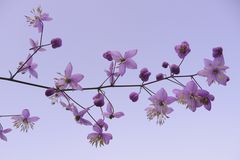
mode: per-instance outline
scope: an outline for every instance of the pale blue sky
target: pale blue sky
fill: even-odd
[[[225,160],[240,160],[240,124],[240,110],[238,102],[239,77],[240,23],[240,0],[143,0],[123,0],[119,1],[109,0],[92,0],[84,1],[80,0],[58,1],[37,0],[33,1],[28,0],[16,1],[0,0],[0,16],[1,22],[0,39],[1,45],[0,76],[8,76],[8,70],[14,71],[19,61],[23,60],[27,56],[29,47],[29,38],[37,39],[39,35],[35,28],[28,27],[24,15],[29,15],[31,9],[41,5],[44,11],[48,12],[54,20],[46,24],[43,42],[48,43],[53,37],[62,37],[64,46],[55,50],[47,47],[47,52],[36,55],[34,59],[39,65],[38,69],[39,79],[29,79],[27,75],[17,75],[17,79],[52,86],[53,78],[57,76],[56,72],[62,72],[69,61],[74,65],[74,72],[79,72],[85,75],[82,85],[84,87],[99,85],[105,78],[104,69],[108,69],[108,62],[102,58],[102,53],[108,50],[118,50],[123,52],[129,49],[138,49],[138,55],[134,58],[138,65],[138,70],[128,70],[124,78],[120,79],[119,83],[139,83],[138,76],[139,70],[143,67],[148,67],[154,78],[157,73],[165,71],[161,67],[161,62],[167,60],[172,63],[178,63],[179,59],[174,51],[174,46],[184,40],[188,41],[192,50],[182,66],[182,73],[195,73],[203,68],[203,58],[211,58],[212,48],[218,46],[223,46],[226,65],[230,67],[227,72],[231,80],[226,87],[215,84],[208,88],[204,78],[197,78],[203,87],[209,90],[216,98],[213,104],[211,113],[201,108],[193,113],[177,103],[171,105],[175,110],[165,124],[161,127],[157,126],[154,121],[148,121],[144,110],[150,103],[147,93],[142,94],[138,103],[131,103],[128,99],[128,94],[136,89],[106,89],[118,111],[124,111],[126,115],[121,119],[109,122],[109,131],[115,136],[108,146],[97,148],[91,146],[85,137],[91,132],[91,128],[81,126],[74,122],[72,115],[64,110],[58,105],[51,106],[49,99],[44,96],[44,90],[12,83],[0,81],[1,91],[1,114],[19,113],[24,108],[29,108],[32,114],[41,117],[34,130],[26,134],[14,129],[8,136],[8,143],[0,141],[0,159],[6,160],[27,159],[41,160],[46,159],[88,159],[109,160],[136,159],[140,160],[151,159],[158,159],[173,160],[177,159],[192,160],[212,159]],[[72,94],[82,105],[89,105],[95,92],[77,92]],[[164,82],[150,87],[155,91],[163,87],[172,95],[172,89],[177,86]],[[8,119],[0,119],[3,125],[7,127],[13,125]]]

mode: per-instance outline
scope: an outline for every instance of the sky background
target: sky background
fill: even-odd
[[[106,77],[104,70],[108,68],[109,62],[102,58],[102,53],[109,50],[118,50],[122,52],[132,49],[138,49],[138,54],[134,58],[138,65],[138,70],[128,70],[125,76],[119,80],[118,84],[140,84],[138,76],[140,68],[146,67],[152,72],[151,81],[158,72],[167,73],[160,65],[165,60],[171,63],[179,63],[179,59],[173,48],[184,40],[188,41],[192,50],[184,62],[181,69],[182,74],[190,74],[195,73],[203,68],[203,58],[212,59],[212,47],[223,46],[226,65],[230,67],[227,73],[231,80],[226,87],[214,84],[210,87],[207,86],[205,78],[197,78],[202,87],[209,90],[215,97],[211,112],[201,108],[194,113],[177,103],[170,105],[175,110],[163,126],[156,125],[155,120],[148,121],[144,109],[149,106],[148,94],[144,93],[140,95],[140,100],[136,103],[132,103],[128,98],[129,92],[138,90],[137,88],[109,89],[105,90],[114,104],[117,111],[123,111],[126,115],[119,120],[115,119],[109,122],[109,130],[113,135],[113,139],[108,146],[98,148],[92,147],[86,138],[88,133],[92,132],[91,127],[81,126],[75,122],[70,112],[66,112],[59,104],[51,105],[51,101],[43,95],[45,90],[4,81],[0,81],[1,93],[0,114],[18,114],[25,108],[30,109],[31,114],[39,116],[40,120],[35,126],[34,130],[26,134],[14,129],[11,133],[7,134],[8,142],[0,141],[0,160],[32,159],[36,160],[49,159],[88,159],[109,160],[136,159],[140,160],[151,159],[157,159],[174,160],[178,159],[191,160],[213,159],[224,160],[240,160],[240,115],[240,110],[238,102],[239,91],[240,27],[240,0],[203,0],[199,1],[193,0],[123,0],[119,1],[111,0],[90,0],[86,1],[78,0],[61,1],[57,0],[37,0],[33,1],[27,0],[16,1],[0,0],[0,17],[1,21],[0,38],[1,49],[0,70],[0,76],[9,77],[8,70],[15,71],[19,61],[25,60],[29,52],[29,38],[38,39],[39,35],[36,29],[28,26],[24,15],[29,15],[32,8],[42,6],[44,12],[48,12],[54,20],[45,24],[43,43],[49,43],[53,37],[61,37],[63,41],[63,46],[55,50],[48,47],[46,52],[40,53],[34,57],[34,61],[39,65],[37,69],[39,75],[38,79],[30,78],[26,75],[18,75],[16,79],[52,86],[54,83],[53,78],[57,77],[57,72],[62,72],[70,61],[74,66],[73,72],[85,74],[85,78],[81,83],[82,87],[98,86]],[[85,106],[90,106],[96,91],[72,92],[72,96]],[[167,90],[169,95],[173,95],[172,91],[176,86],[168,82],[161,82],[150,87],[154,92],[163,87]],[[0,121],[5,128],[12,126],[11,119],[1,118]]]

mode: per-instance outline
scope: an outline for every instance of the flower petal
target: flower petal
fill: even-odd
[[[119,60],[123,58],[120,52],[116,51],[111,51],[111,55],[114,60],[118,62],[121,61]]]
[[[127,59],[125,63],[126,67],[130,69],[137,69],[137,65],[136,62],[131,59]]]
[[[131,58],[137,54],[137,49],[133,49],[135,50],[130,50],[125,52],[124,57],[126,59]]]
[[[112,115],[116,118],[119,118],[125,115],[124,114],[123,112],[117,112]]]
[[[71,63],[69,63],[65,69],[65,76],[68,78],[70,78],[72,73],[72,70],[73,68]]]
[[[22,116],[25,118],[29,118],[30,114],[28,109],[24,109],[22,112]]]

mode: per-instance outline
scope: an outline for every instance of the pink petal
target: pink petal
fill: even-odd
[[[32,117],[28,118],[28,121],[31,122],[35,122],[39,120],[41,118],[37,117]]]
[[[29,69],[30,75],[31,75],[36,78],[38,78],[38,73],[33,69]]]
[[[88,112],[89,108],[87,108],[83,110],[78,113],[79,116],[81,117],[85,116],[83,115],[86,114]]]
[[[98,136],[100,134],[96,133],[90,133],[89,135],[88,133],[87,139],[92,139]]]
[[[124,64],[120,64],[119,69],[119,73],[122,77],[125,73],[126,71],[126,65]]]
[[[84,75],[80,74],[74,74],[71,76],[71,80],[74,82],[78,82],[81,81],[84,77]]]
[[[107,107],[106,109],[109,114],[112,114],[113,112],[113,108],[111,104],[109,103],[108,102]]]
[[[68,78],[70,78],[72,73],[72,65],[73,64],[69,63],[66,68],[65,71],[65,76]]]
[[[135,50],[130,50],[125,52],[124,58],[126,59],[131,58],[137,54],[137,49],[133,49]]]
[[[121,61],[119,60],[123,58],[120,52],[116,51],[111,51],[111,55],[114,60],[118,62],[119,61]]]
[[[164,88],[161,88],[157,93],[156,95],[158,96],[159,100],[164,101],[166,100],[168,95],[167,94],[167,93]]]
[[[7,141],[7,138],[4,134],[0,133],[0,139],[5,140],[3,141]]]
[[[126,67],[130,69],[137,69],[137,64],[135,63],[136,62],[131,59],[127,59],[125,63]]]
[[[109,141],[113,138],[111,134],[109,133],[103,133],[102,135],[103,141],[104,139],[105,144],[109,144]]]
[[[171,96],[167,98],[166,103],[169,104],[174,103],[172,102],[176,101],[176,98],[175,97],[171,97]]]
[[[87,125],[91,125],[93,124],[89,121],[85,119],[81,118],[79,121],[80,124]]]
[[[9,131],[12,131],[12,129],[8,128],[6,129],[2,131],[4,134],[11,132]]]
[[[124,114],[123,112],[117,112],[113,114],[114,117],[119,118],[125,115]]]
[[[24,109],[22,112],[22,116],[25,118],[29,118],[30,114],[28,109]]]
[[[101,129],[98,125],[94,125],[93,127],[94,128],[92,129],[98,133],[102,133],[102,127]]]

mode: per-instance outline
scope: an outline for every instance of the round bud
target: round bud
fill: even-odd
[[[113,59],[111,53],[111,51],[108,51],[104,53],[103,56],[103,57],[109,61],[112,61]]]
[[[54,88],[50,88],[45,91],[45,95],[49,97],[50,96],[54,94],[55,93],[55,89]]]
[[[62,46],[62,40],[59,38],[55,38],[51,40],[52,49],[53,47],[54,49]]]
[[[170,67],[170,70],[172,74],[179,74],[180,73],[180,69],[178,65],[174,64],[173,63]]]
[[[169,63],[165,61],[162,63],[162,66],[163,68],[167,68],[169,65]]]
[[[134,92],[133,92],[131,93],[130,93],[129,97],[131,101],[132,99],[132,102],[136,102],[137,101],[139,97],[138,93]]]
[[[217,48],[213,48],[212,51],[213,51],[212,55],[214,58],[221,57],[223,55],[223,51],[222,47],[215,47]]]
[[[159,81],[164,79],[164,75],[161,73],[160,73],[156,75],[156,80]]]
[[[141,69],[139,76],[140,79],[144,82],[148,81],[149,78],[151,74],[151,72],[149,72],[147,68],[142,68],[144,69]]]
[[[104,106],[104,96],[100,93],[99,93],[93,97],[94,105],[98,107],[100,107]]]

